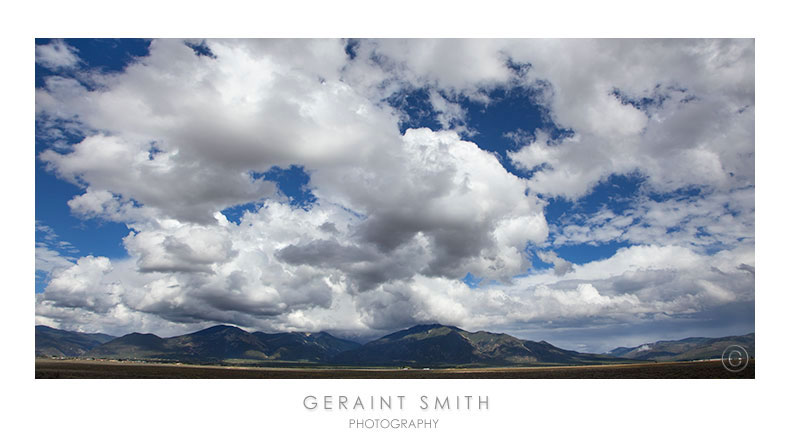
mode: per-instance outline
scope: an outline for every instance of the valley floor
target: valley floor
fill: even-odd
[[[631,364],[586,366],[544,367],[462,368],[440,369],[409,369],[327,368],[281,368],[212,366],[111,361],[41,359],[37,358],[35,365],[35,379],[87,379],[120,378],[197,379],[319,379],[431,379],[446,378],[513,379],[553,379],[557,378],[590,379],[618,378],[631,379],[714,378],[734,378],[755,379],[755,361],[751,360],[746,369],[737,373],[728,372],[719,361],[647,363]]]

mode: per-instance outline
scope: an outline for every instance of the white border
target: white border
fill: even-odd
[[[532,440],[653,440],[748,437],[754,434],[783,434],[787,407],[772,400],[788,391],[790,290],[784,276],[791,274],[782,251],[790,250],[787,232],[790,146],[784,130],[789,127],[788,14],[772,8],[734,1],[663,1],[640,7],[636,1],[516,3],[492,0],[461,8],[460,2],[403,1],[390,3],[363,1],[262,4],[258,2],[168,2],[147,0],[114,4],[104,1],[15,3],[4,10],[3,127],[13,135],[4,137],[2,242],[4,278],[12,282],[3,289],[6,306],[2,323],[5,424],[0,430],[14,440],[181,440],[339,440],[437,440],[475,440],[501,438]],[[339,380],[53,381],[33,381],[33,158],[33,37],[227,36],[480,37],[667,37],[756,37],[757,225],[757,380],[738,381],[724,380],[578,380],[442,381]],[[424,432],[346,430],[343,412],[306,413],[300,402],[305,394],[381,394],[488,394],[492,410],[475,413],[456,412],[441,416],[440,428]]]

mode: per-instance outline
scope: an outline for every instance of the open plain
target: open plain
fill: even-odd
[[[312,367],[249,367],[210,365],[196,365],[117,361],[105,361],[70,359],[65,360],[36,358],[35,379],[143,379],[147,378],[166,379],[444,379],[558,379],[609,379],[613,378],[634,379],[676,379],[737,378],[754,379],[755,375],[753,358],[744,370],[734,373],[725,369],[720,361],[675,362],[574,366],[455,368],[429,369]]]

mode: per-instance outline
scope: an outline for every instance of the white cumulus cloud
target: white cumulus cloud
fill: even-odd
[[[438,321],[473,328],[510,328],[550,322],[582,327],[597,323],[643,321],[654,317],[696,314],[716,306],[753,300],[754,262],[754,54],[752,41],[661,41],[369,40],[358,42],[354,60],[346,55],[344,40],[207,40],[213,57],[199,56],[181,40],[154,40],[148,55],[135,60],[120,73],[93,73],[91,89],[64,72],[48,77],[36,93],[36,119],[55,142],[37,157],[51,173],[84,189],[67,203],[74,216],[123,222],[133,230],[122,240],[129,257],[113,259],[88,255],[72,261],[43,246],[36,264],[51,275],[45,290],[37,295],[37,322],[117,333],[136,330],[173,334],[216,323],[229,323],[260,330],[331,330],[365,337],[419,322]],[[524,178],[507,172],[496,155],[467,140],[466,111],[456,100],[462,97],[487,104],[488,92],[496,88],[533,87],[548,119],[575,135],[556,141],[540,130],[534,137],[512,136],[522,144],[504,160],[531,173]],[[609,175],[639,173],[652,191],[669,192],[695,187],[707,190],[697,198],[657,201],[644,195],[620,215],[604,208],[588,219],[549,227],[545,212],[550,195],[578,200]],[[383,100],[396,90],[425,88],[442,130],[399,130],[400,112]],[[316,202],[306,207],[290,206],[281,189],[261,176],[273,167],[303,166]],[[609,258],[574,265],[549,249],[572,244],[600,244],[616,240],[631,244]],[[58,41],[37,48],[37,62],[48,67],[77,67],[80,62],[71,48]],[[530,249],[547,249],[536,254],[555,268],[530,273]],[[221,212],[236,205],[245,208],[237,223]],[[473,289],[459,280],[470,273],[486,281]],[[63,136],[67,133],[83,137],[72,145]]]

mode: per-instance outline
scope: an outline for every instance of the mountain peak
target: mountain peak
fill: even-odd
[[[145,333],[133,332],[116,339],[116,341],[139,341],[143,340],[148,341],[159,341],[163,339],[158,336],[151,333]]]
[[[436,329],[441,328],[446,328],[458,331],[462,331],[461,329],[455,326],[444,325],[437,323],[433,323],[429,324],[422,324],[416,325],[407,329],[407,331],[412,332],[418,332]]]
[[[235,332],[248,333],[244,330],[234,326],[224,325],[217,325],[202,330],[196,331],[190,335],[204,335],[221,333],[226,332]]]
[[[407,329],[393,333],[354,349],[341,354],[333,360],[337,363],[355,365],[398,365],[421,366],[478,365],[518,365],[552,363],[556,364],[563,363],[574,365],[585,363],[599,363],[604,357],[583,354],[557,348],[547,343],[539,343],[519,339],[507,334],[482,331],[472,333],[453,326],[434,323],[417,325]]]

